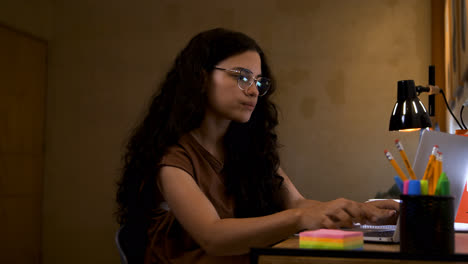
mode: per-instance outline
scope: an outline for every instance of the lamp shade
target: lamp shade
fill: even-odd
[[[398,82],[398,86],[397,101],[393,109],[390,120],[389,130],[392,131],[398,130],[399,131],[409,131],[416,130],[422,128],[431,127],[432,125],[430,118],[423,104],[419,99],[416,92],[415,84],[413,80],[403,80]]]

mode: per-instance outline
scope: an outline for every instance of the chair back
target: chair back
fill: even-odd
[[[134,223],[133,224],[127,223],[119,228],[116,233],[115,238],[116,245],[120,254],[121,262],[123,264],[143,263],[146,249],[146,232],[147,228],[142,224],[138,225]]]
[[[127,256],[125,252],[125,243],[123,243],[121,236],[122,236],[125,225],[123,225],[116,231],[115,238],[115,242],[120,256],[121,264],[128,264]]]

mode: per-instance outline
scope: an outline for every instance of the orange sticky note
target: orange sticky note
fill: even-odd
[[[465,185],[462,196],[457,213],[455,220],[455,222],[460,223],[464,223],[468,224],[468,183],[465,183]]]

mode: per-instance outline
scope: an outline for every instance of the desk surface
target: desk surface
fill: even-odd
[[[277,264],[290,263],[336,263],[345,264],[357,263],[361,264],[374,263],[408,263],[412,264],[419,263],[468,263],[468,233],[455,233],[455,255],[438,259],[428,256],[411,256],[400,253],[400,244],[365,243],[362,251],[317,250],[303,249],[299,249],[299,238],[295,236],[278,243],[272,247],[263,249],[252,249],[251,254],[251,263],[273,263]]]
[[[400,244],[396,244],[374,243],[364,243],[364,251],[372,251],[395,252],[400,252]],[[455,233],[455,254],[468,254],[468,233]],[[296,235],[279,243],[273,246],[273,248],[299,248],[299,239]]]

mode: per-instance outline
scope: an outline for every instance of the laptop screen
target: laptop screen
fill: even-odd
[[[468,193],[467,189],[468,169],[468,137],[433,131],[424,130],[421,136],[413,167],[417,178],[420,179],[422,178],[427,165],[428,160],[434,145],[439,145],[439,151],[443,153],[443,169],[450,181],[450,190],[454,200],[456,230],[458,230],[465,225],[468,231]]]

